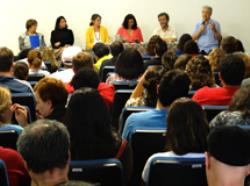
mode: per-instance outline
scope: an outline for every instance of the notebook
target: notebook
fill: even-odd
[[[32,48],[36,48],[40,46],[39,35],[32,35],[30,36],[29,36],[31,47]]]

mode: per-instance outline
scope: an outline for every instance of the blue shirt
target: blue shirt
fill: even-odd
[[[19,136],[23,130],[23,128],[21,126],[12,124],[5,124],[1,126],[0,129],[1,131],[10,130],[15,130]]]
[[[197,43],[200,49],[201,52],[202,50],[208,53],[209,52],[214,48],[218,48],[219,46],[219,41],[215,38],[214,33],[210,28],[207,24],[205,30],[201,33],[200,37],[197,39]],[[216,27],[217,32],[221,33],[220,23],[212,19],[210,19],[209,22],[209,24],[215,24],[215,29]],[[201,26],[203,22],[204,21],[199,21],[201,22],[197,23],[193,32],[194,33],[198,31]]]
[[[166,124],[167,110],[165,109],[153,109],[145,112],[135,113],[134,113],[130,115],[126,121],[122,134],[122,136],[123,138],[128,140],[131,138],[131,134],[134,130],[139,129],[166,129]]]

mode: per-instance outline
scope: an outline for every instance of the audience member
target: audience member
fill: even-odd
[[[14,70],[13,68],[14,73],[14,77],[20,80],[25,80],[25,82],[28,78],[29,72],[29,66],[24,62],[18,62],[14,64]]]
[[[108,46],[102,43],[96,43],[93,48],[93,51],[95,55],[97,61],[96,62],[94,65],[96,71],[99,72],[100,69],[103,62],[106,60],[110,59],[112,56],[108,53],[110,53],[109,48]]]
[[[192,40],[192,36],[191,35],[186,33],[187,34],[184,34],[180,37],[177,45],[176,52],[177,57],[183,54],[184,48],[185,43],[190,40]]]

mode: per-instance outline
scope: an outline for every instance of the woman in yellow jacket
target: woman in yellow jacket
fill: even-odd
[[[109,42],[109,37],[107,29],[103,26],[101,26],[101,16],[97,14],[93,14],[91,18],[91,20],[90,27],[87,29],[86,34],[86,48],[88,49],[92,49],[95,43],[101,42],[105,44],[108,44]]]

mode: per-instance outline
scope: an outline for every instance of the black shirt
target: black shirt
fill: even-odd
[[[51,33],[51,44],[53,48],[57,48],[62,47],[68,44],[69,45],[73,45],[74,41],[74,36],[72,30],[66,28],[64,29],[53,30]],[[54,44],[57,42],[61,42],[61,45],[57,47]]]

